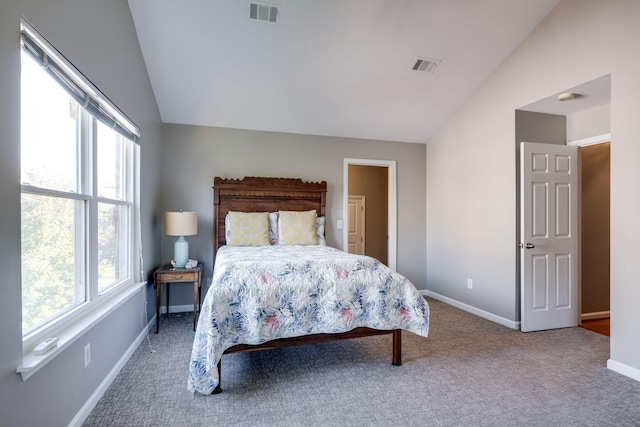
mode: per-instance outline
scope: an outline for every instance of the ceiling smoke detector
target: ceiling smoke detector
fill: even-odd
[[[411,70],[417,71],[421,71],[429,73],[433,73],[438,66],[442,60],[428,58],[424,58],[418,57],[415,61],[413,66],[412,66]]]
[[[279,16],[279,9],[277,5],[263,3],[257,2],[250,2],[249,13],[249,19],[270,23],[277,24]]]
[[[577,94],[567,92],[569,93],[563,93],[559,95],[558,96],[558,100],[561,101],[567,101],[575,99],[577,96]]]

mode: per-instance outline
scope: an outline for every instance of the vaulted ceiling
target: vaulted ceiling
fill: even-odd
[[[418,143],[426,143],[447,119],[507,57],[555,6],[559,0],[277,0],[272,3],[247,0],[128,0],[141,47],[163,122]],[[411,70],[418,58],[435,59],[438,67],[432,72]],[[265,15],[267,21],[250,18],[251,3],[274,7]]]

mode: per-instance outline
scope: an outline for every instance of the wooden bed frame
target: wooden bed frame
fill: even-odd
[[[281,178],[247,177],[237,180],[214,177],[214,266],[216,252],[219,247],[225,244],[225,217],[229,211],[250,212],[275,212],[280,210],[303,211],[315,209],[319,217],[325,215],[327,185],[326,181],[318,182],[305,182],[299,179]],[[252,351],[323,342],[386,334],[393,334],[392,355],[392,365],[401,366],[401,330],[380,330],[362,327],[344,333],[328,334],[317,334],[273,340],[259,345],[250,345],[240,344],[227,349],[223,354]],[[217,364],[219,383],[213,393],[221,393],[221,361]]]

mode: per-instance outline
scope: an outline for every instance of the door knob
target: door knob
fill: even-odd
[[[531,243],[528,243],[524,244],[520,243],[519,246],[521,248],[531,249],[535,247],[535,245]]]

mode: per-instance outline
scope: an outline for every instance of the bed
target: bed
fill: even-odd
[[[305,182],[299,179],[246,177],[238,180],[215,177],[214,182],[214,271],[211,285],[202,304],[190,361],[188,387],[190,391],[205,394],[221,392],[221,361],[224,354],[387,334],[393,335],[391,353],[393,365],[401,365],[401,329],[427,337],[429,325],[429,309],[425,300],[408,280],[373,258],[349,254],[324,244],[324,224],[327,182]],[[314,219],[314,240],[300,240],[298,227],[301,222],[308,238],[311,214]],[[260,224],[260,233],[245,233],[247,217]],[[269,235],[265,238],[263,227],[266,213]],[[258,239],[259,244],[246,244],[245,239]]]

